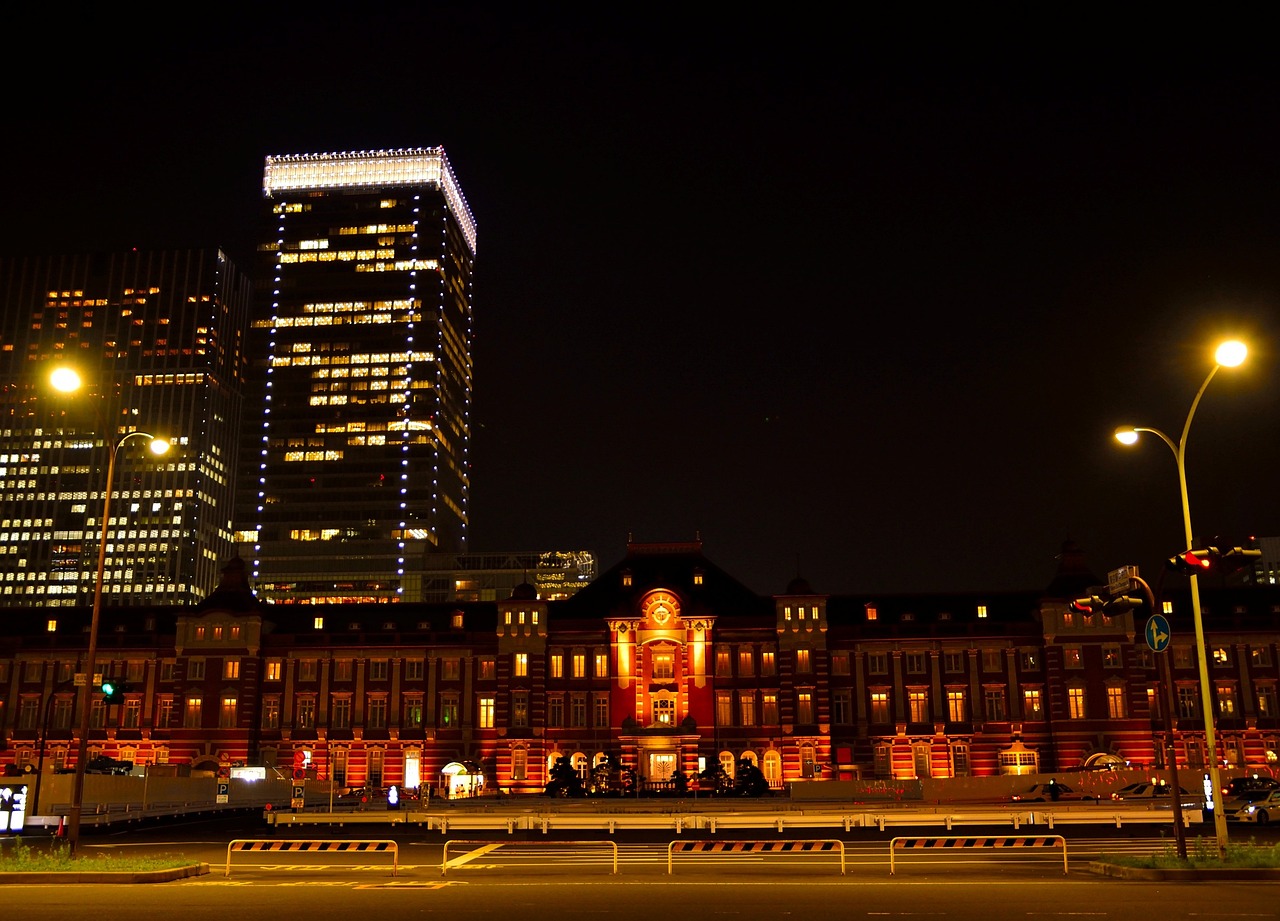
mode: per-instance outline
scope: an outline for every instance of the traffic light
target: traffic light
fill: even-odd
[[[101,690],[105,702],[109,704],[113,704],[122,702],[127,689],[123,682],[116,681],[111,679],[103,679],[101,686]]]
[[[1107,601],[1098,595],[1090,595],[1092,596],[1078,598],[1073,600],[1069,603],[1070,610],[1075,613],[1079,613],[1088,616],[1102,612],[1107,605]]]
[[[1217,550],[1217,569],[1224,574],[1230,574],[1251,566],[1261,555],[1262,551],[1256,547],[1248,546],[1236,546]]]
[[[1189,549],[1169,558],[1167,565],[1172,570],[1186,576],[1206,574],[1213,567],[1216,551],[1213,547],[1202,549]]]

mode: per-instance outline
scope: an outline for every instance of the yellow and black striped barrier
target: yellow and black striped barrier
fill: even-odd
[[[676,853],[685,854],[750,854],[773,853],[830,853],[835,852],[839,854],[841,875],[845,874],[845,850],[843,841],[833,839],[818,839],[814,840],[793,840],[771,841],[749,840],[683,840],[669,842],[667,868],[669,876],[673,871],[673,858]]]
[[[290,840],[268,839],[234,839],[228,843],[225,876],[229,878],[233,852],[291,852],[358,853],[390,853],[392,860],[392,877],[398,874],[398,843],[393,840]]]
[[[1068,872],[1068,859],[1065,839],[1061,836],[969,836],[947,837],[896,837],[890,840],[890,874],[894,875],[895,865],[894,860],[895,852],[899,850],[991,848],[1020,847],[1058,847],[1062,849],[1064,874]]]

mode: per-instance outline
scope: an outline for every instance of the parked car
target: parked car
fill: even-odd
[[[1011,798],[1012,802],[1089,801],[1096,801],[1097,796],[1079,791],[1063,783],[1053,781],[1046,783],[1038,783],[1032,786],[1029,790],[1013,794]]]
[[[1250,804],[1264,799],[1273,791],[1269,790],[1246,790],[1234,796],[1229,797],[1224,794],[1222,803],[1223,813],[1228,819],[1232,819],[1232,813],[1241,809]]]
[[[1148,781],[1143,781],[1129,784],[1112,793],[1110,798],[1114,801],[1131,801],[1151,803],[1169,800],[1171,796],[1172,786],[1161,781],[1154,782]],[[1184,787],[1179,787],[1182,805],[1200,805],[1202,801],[1202,795],[1194,793]]]
[[[1267,824],[1274,819],[1280,821],[1280,789],[1268,791],[1255,801],[1246,803],[1233,810],[1228,810],[1224,802],[1224,810],[1225,818],[1229,821],[1252,822],[1262,825]]]
[[[1236,798],[1247,792],[1263,792],[1280,789],[1280,782],[1270,777],[1252,776],[1233,778],[1224,785],[1222,793],[1223,799]]]

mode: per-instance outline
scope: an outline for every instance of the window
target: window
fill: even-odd
[[[1275,688],[1271,686],[1261,686],[1256,689],[1257,701],[1258,715],[1262,717],[1273,718],[1277,716],[1277,701]]]
[[[1080,647],[1076,646],[1063,646],[1064,668],[1077,669],[1083,667],[1083,661]]]
[[[272,681],[280,681],[283,677],[283,664],[282,660],[276,659],[271,659],[266,661],[265,674],[265,680]]]
[[[760,674],[763,676],[771,676],[775,674],[775,653],[769,650],[765,650],[760,652]]]
[[[351,727],[351,701],[349,697],[344,696],[333,699],[330,724],[333,729],[345,730]]]
[[[716,724],[719,726],[729,726],[733,724],[732,715],[732,699],[731,692],[727,691],[716,691]]]
[[[984,694],[985,720],[990,721],[1004,721],[1007,717],[1005,692],[1004,688],[986,688]]]
[[[927,691],[917,689],[908,691],[908,699],[910,715],[910,721],[914,723],[924,723],[930,720],[928,695]]]
[[[270,696],[263,699],[262,708],[262,729],[267,730],[278,730],[280,726],[280,697]],[[171,701],[164,702],[169,703],[171,708]],[[164,708],[162,702],[162,713]]]
[[[598,678],[607,678],[609,673],[608,670],[608,654],[599,652],[594,654],[594,676]]]
[[[1198,718],[1200,714],[1200,709],[1198,693],[1198,687],[1178,687],[1178,707],[1179,717],[1189,719]]]
[[[1176,668],[1190,668],[1193,663],[1192,648],[1188,645],[1175,645],[1173,648],[1173,663]]]
[[[512,695],[512,718],[511,723],[513,727],[520,728],[528,727],[528,694],[523,692],[519,692]]]
[[[675,721],[675,704],[674,700],[667,698],[660,698],[653,701],[653,709],[654,721],[657,724],[668,725],[674,725]]]
[[[761,713],[762,725],[769,726],[775,726],[779,724],[778,703],[776,693],[768,692],[762,693],[762,711]]]
[[[656,653],[656,651],[653,656],[653,671],[652,678],[657,681],[668,681],[674,679],[674,655],[669,652]]]
[[[956,743],[951,746],[952,761],[954,776],[959,777],[964,777],[969,776],[971,768],[970,766],[969,745],[962,743]]]
[[[743,726],[754,726],[756,722],[756,716],[755,709],[756,697],[755,692],[750,691],[739,692],[739,713],[740,715],[739,724]]]
[[[1078,687],[1068,688],[1068,710],[1069,718],[1074,719],[1084,719],[1086,716],[1085,703],[1085,693],[1083,688]]]
[[[461,677],[461,660],[456,657],[448,657],[441,660],[441,680],[450,681],[458,681]]]
[[[873,691],[870,696],[871,705],[870,712],[870,721],[874,723],[887,723],[890,721],[889,710],[889,697],[887,692],[883,691]]]
[[[1214,646],[1211,651],[1211,661],[1214,666],[1227,666],[1231,665],[1230,649],[1224,646]]]
[[[237,697],[233,695],[224,695],[221,700],[219,723],[219,728],[235,728],[238,721],[238,704]]]
[[[203,680],[205,676],[205,660],[202,658],[193,658],[188,661],[187,676],[188,680]]]
[[[944,670],[949,674],[963,673],[964,669],[964,654],[959,651],[951,651],[944,652]]]
[[[730,650],[726,649],[717,649],[715,655],[715,675],[721,677],[729,677],[731,674]]]
[[[237,680],[240,676],[240,659],[227,659],[224,661],[223,678],[227,680]]]
[[[796,719],[798,724],[810,724],[814,722],[814,715],[812,701],[812,692],[805,690],[796,692]]]
[[[348,682],[352,680],[353,674],[353,660],[349,659],[339,659],[334,661],[333,666],[333,680],[340,682]]]
[[[297,716],[297,727],[301,729],[312,729],[315,727],[316,705],[315,699],[310,697],[306,697],[298,699]]]
[[[1038,671],[1040,667],[1039,656],[1038,652],[1034,650],[1024,650],[1019,653],[1019,664],[1022,671]]]
[[[158,703],[158,710],[156,718],[156,724],[157,728],[169,728],[173,726],[175,722],[175,703],[173,699],[168,697],[162,697]]]
[[[1002,667],[1002,650],[998,649],[985,649],[981,651],[982,669],[985,672],[999,672]]]
[[[925,657],[923,653],[917,652],[909,652],[905,654],[907,674],[920,675],[925,673]]]
[[[832,722],[838,725],[850,725],[853,721],[852,698],[852,691],[848,689],[840,689],[833,692],[831,699],[832,703]]]
[[[419,729],[424,725],[424,705],[422,696],[414,696],[406,697],[405,702],[405,723],[408,728]]]
[[[752,676],[754,673],[754,655],[753,650],[749,647],[744,647],[739,649],[738,654],[738,676],[743,677]]]
[[[849,658],[848,654],[842,653],[832,653],[830,660],[831,673],[834,675],[848,675],[850,672]]]
[[[575,652],[572,657],[572,678],[582,678],[586,677],[586,657],[585,653],[579,652]]]
[[[459,728],[459,702],[457,696],[453,694],[447,694],[441,696],[439,707],[439,727],[443,729]],[[370,711],[371,715],[370,724],[373,725],[372,718],[374,700],[370,700]]]
[[[371,729],[385,729],[387,725],[387,699],[383,697],[369,698],[366,726]]]
[[[548,698],[548,726],[552,728],[560,728],[564,726],[564,700],[562,696],[558,695],[553,695]]]
[[[1024,714],[1024,718],[1029,719],[1040,720],[1044,718],[1042,700],[1042,691],[1039,689],[1024,689],[1023,693],[1024,699],[1023,704]]]
[[[515,653],[513,657],[513,675],[516,677],[528,677],[528,653]]]
[[[384,681],[388,679],[388,659],[371,659],[368,664],[368,676],[370,681]]]
[[[203,700],[201,696],[197,695],[191,695],[186,699],[186,703],[184,719],[184,728],[201,728],[202,714]]]
[[[1117,669],[1122,667],[1121,647],[1117,644],[1104,644],[1102,650],[1103,664],[1105,668]]]
[[[523,748],[515,748],[512,752],[512,780],[522,781],[527,778],[527,750]]]
[[[421,681],[425,675],[424,661],[421,659],[406,659],[404,665],[404,676],[406,681]]]
[[[1136,668],[1151,670],[1155,668],[1154,652],[1144,643],[1135,645],[1133,659]]]
[[[19,708],[19,715],[18,728],[25,730],[35,730],[39,724],[39,700],[34,697],[27,697],[22,699]]]
[[[318,668],[318,660],[311,658],[299,659],[298,666],[298,681],[311,682],[317,680]]]
[[[491,697],[480,697],[478,703],[478,710],[479,728],[486,729],[490,729],[494,728],[495,702],[495,698]]]
[[[564,677],[564,658],[562,654],[558,653],[553,653],[550,658],[550,678],[559,679]]]
[[[1107,691],[1108,709],[1109,717],[1113,719],[1121,719],[1126,717],[1125,690],[1123,686],[1108,686]]]
[[[609,725],[609,700],[606,694],[593,695],[593,725],[597,728],[607,728]]]
[[[948,719],[952,722],[963,722],[967,720],[967,709],[966,705],[965,692],[959,689],[947,690],[948,714]]]
[[[1236,693],[1234,687],[1217,687],[1217,707],[1219,715],[1226,717],[1234,716],[1237,712]]]
[[[806,648],[795,649],[796,672],[806,674],[812,672],[811,663],[810,650]]]
[[[478,661],[479,679],[487,681],[495,680],[496,675],[496,661],[491,658],[483,658]]]
[[[1250,649],[1250,655],[1251,663],[1257,667],[1270,667],[1272,663],[1271,649],[1270,646],[1252,646]]]
[[[868,673],[872,675],[884,675],[888,674],[887,656],[885,653],[875,652],[877,653],[869,653],[867,658],[868,666]]]
[[[570,719],[570,725],[574,728],[586,728],[586,698],[584,694],[574,694],[571,700]]]

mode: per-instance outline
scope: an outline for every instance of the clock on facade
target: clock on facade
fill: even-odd
[[[642,607],[642,615],[649,621],[658,626],[665,626],[675,617],[679,617],[680,605],[676,598],[670,593],[661,591],[650,594],[644,601]]]

